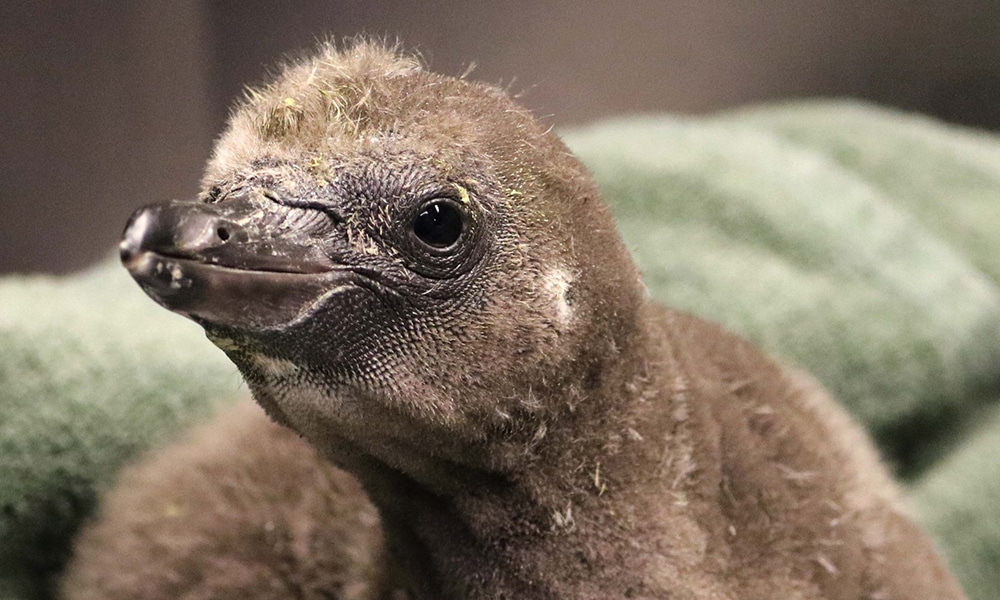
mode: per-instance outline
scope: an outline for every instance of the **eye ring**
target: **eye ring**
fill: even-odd
[[[454,201],[446,198],[435,198],[422,206],[419,210],[411,223],[411,235],[423,245],[435,251],[448,250],[457,245],[467,231],[467,216],[465,210]]]

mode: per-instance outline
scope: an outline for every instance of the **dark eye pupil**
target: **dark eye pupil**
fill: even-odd
[[[455,243],[461,235],[463,230],[463,223],[462,218],[457,208],[446,202],[435,202],[425,207],[416,218],[413,224],[413,230],[418,239],[430,246],[436,248],[445,248]]]

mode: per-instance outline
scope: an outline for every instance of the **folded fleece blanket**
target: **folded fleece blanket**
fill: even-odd
[[[751,338],[787,362],[812,372],[869,428],[907,486],[917,512],[936,536],[972,600],[992,599],[1000,585],[1000,235],[1000,138],[860,104],[827,102],[767,106],[701,118],[650,116],[614,120],[565,133],[566,141],[593,170],[644,273],[650,292],[663,302],[703,315]],[[0,600],[44,599],[67,556],[71,535],[124,464],[241,393],[238,374],[195,326],[153,305],[112,260],[71,277],[9,277],[0,281]]]

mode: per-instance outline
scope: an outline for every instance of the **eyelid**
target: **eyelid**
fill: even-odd
[[[423,207],[429,202],[438,199],[445,199],[454,201],[463,207],[467,207],[471,204],[469,190],[460,184],[453,182],[446,182],[448,183],[428,186],[414,195],[417,205]]]

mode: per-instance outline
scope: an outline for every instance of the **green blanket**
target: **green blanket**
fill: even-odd
[[[1000,579],[1000,234],[1000,138],[856,103],[809,103],[764,107],[700,118],[653,116],[615,120],[565,134],[568,143],[594,171],[644,272],[651,294],[667,303],[706,316],[748,336],[785,360],[813,372],[868,426],[910,490],[917,511],[935,534],[972,599],[992,599]],[[0,600],[42,599],[65,558],[71,534],[124,463],[241,392],[236,372],[196,327],[156,306],[112,262],[69,278],[13,277],[0,281]]]

